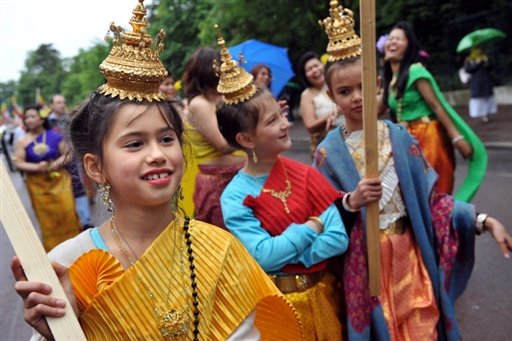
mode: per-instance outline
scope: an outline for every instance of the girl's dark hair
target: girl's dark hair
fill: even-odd
[[[258,64],[251,69],[250,73],[253,75],[255,81],[257,76],[262,69],[266,69],[268,71],[270,79],[269,86],[268,85],[269,89],[271,87],[272,75],[271,68],[264,64]]]
[[[406,22],[399,22],[394,25],[390,31],[397,29],[402,29],[408,42],[408,46],[400,63],[399,73],[397,77],[396,87],[397,99],[401,98],[407,84],[409,73],[409,67],[413,64],[419,61],[418,52],[419,54],[420,48],[419,43],[410,25]],[[390,61],[386,61],[384,64],[384,103],[387,104],[389,93],[389,89],[393,74]]]
[[[325,66],[324,71],[324,75],[325,83],[330,90],[332,91],[331,86],[331,78],[334,72],[343,67],[350,64],[354,63],[362,58],[360,57],[362,56],[355,56],[357,57],[353,57],[346,59],[340,60],[332,62],[328,62]]]
[[[311,86],[311,84],[308,80],[306,76],[305,66],[308,61],[312,59],[316,59],[320,60],[318,55],[315,52],[309,51],[303,54],[299,59],[297,63],[297,73],[300,84],[305,88],[307,88]]]
[[[50,129],[51,128],[49,123],[48,121],[48,117],[42,117],[41,114],[41,106],[39,105],[28,105],[30,106],[26,106],[23,111],[23,123],[25,120],[25,115],[28,110],[36,110],[38,115],[43,122],[42,127],[46,130]]]
[[[123,105],[135,103],[127,99],[114,98],[95,92],[90,97],[71,113],[72,117],[69,132],[69,138],[76,156],[81,163],[86,153],[90,153],[98,156],[101,163],[103,163],[103,142],[110,132],[113,119],[118,111]],[[145,104],[150,107],[156,106],[164,119],[176,132],[177,137],[181,145],[183,145],[183,121],[170,100],[159,102],[149,102],[145,101],[136,103]]]
[[[262,88],[258,88],[255,94],[252,98],[246,101],[232,105],[221,103],[218,107],[216,112],[219,129],[223,136],[228,142],[232,146],[238,149],[244,149],[236,140],[236,135],[240,132],[254,132],[258,123],[260,110],[261,110],[263,101],[268,100],[274,100],[272,94],[267,90]]]
[[[187,61],[182,79],[184,86],[185,97],[189,101],[199,95],[205,95],[208,90],[212,89],[216,89],[219,79],[213,67],[214,62],[216,59],[220,66],[220,52],[209,48],[200,48],[194,52],[194,53],[188,61]]]

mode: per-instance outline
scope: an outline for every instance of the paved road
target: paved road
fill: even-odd
[[[505,259],[499,252],[493,239],[487,233],[476,238],[475,263],[473,273],[467,288],[457,303],[456,309],[464,341],[491,340],[512,340],[512,319],[510,314],[512,310],[512,259]],[[489,149],[489,168],[483,185],[473,200],[479,212],[485,212],[500,219],[507,227],[509,232],[512,232],[512,149]],[[466,167],[461,167],[460,171],[466,172]]]
[[[466,291],[457,303],[457,312],[464,340],[511,340],[512,326],[510,315],[512,304],[512,290],[510,284],[512,280],[512,259],[508,260],[503,259],[498,252],[491,237],[487,234],[477,238],[476,247],[476,262],[472,277]],[[474,200],[479,211],[489,213],[508,223],[509,231],[512,231],[512,154],[509,149],[491,149],[489,152],[490,162],[486,181]],[[30,330],[23,321],[21,301],[12,289],[13,281],[9,266],[13,251],[2,228],[0,232],[0,340],[5,341],[27,340],[30,335]],[[292,137],[294,137],[294,147],[286,154],[295,159],[309,163],[308,143],[302,127],[297,124],[292,129]],[[32,219],[33,223],[37,226],[24,186],[18,173],[13,173],[13,179]],[[461,178],[466,170],[463,161],[459,160],[459,166],[457,170],[457,178]],[[95,223],[99,222],[104,214],[102,210],[96,210],[94,215]]]
[[[3,341],[28,340],[30,336],[30,329],[23,319],[22,301],[18,297],[14,291],[13,286],[14,281],[10,269],[10,262],[14,252],[10,244],[6,234],[2,226],[0,230],[0,324],[0,339]],[[16,189],[29,214],[34,225],[38,230],[38,225],[33,212],[27,192],[21,179],[20,175],[16,172],[11,174]],[[0,198],[0,206],[2,203],[3,198]],[[4,162],[3,157],[0,162]]]

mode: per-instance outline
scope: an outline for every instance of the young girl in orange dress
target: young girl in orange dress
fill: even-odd
[[[108,80],[74,114],[70,130],[73,147],[83,161],[86,172],[100,187],[103,198],[112,211],[112,217],[99,226],[88,230],[56,247],[49,256],[61,281],[88,340],[284,340],[302,340],[301,327],[293,309],[236,238],[225,231],[210,225],[181,215],[177,206],[184,165],[182,145],[184,128],[179,114],[158,87],[167,73],[159,59],[159,50],[153,50],[149,46],[161,46],[162,33],[153,42],[146,29],[145,7],[140,2],[133,12],[131,22],[134,32],[125,32],[118,26],[110,26],[116,36],[113,49],[100,68]],[[16,279],[15,289],[24,300],[25,318],[38,332],[34,339],[54,339],[44,317],[62,317],[64,302],[50,296],[52,288],[43,283],[27,281],[18,259],[13,259],[12,269]]]

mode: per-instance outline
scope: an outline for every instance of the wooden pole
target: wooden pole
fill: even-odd
[[[4,164],[0,160],[0,220],[16,253],[20,260],[28,280],[47,283],[53,288],[52,295],[54,297],[60,298],[66,301],[66,312],[65,316],[58,318],[52,318],[48,317],[47,321],[55,339],[60,340],[81,341],[86,339],[70,303],[66,295],[39,239],[27,213],[18,195],[7,170]]]
[[[376,87],[377,78],[376,69],[377,68],[375,46],[376,39],[375,30],[375,0],[360,0],[360,10],[362,53],[363,123],[365,150],[365,178],[379,178],[378,163],[377,122],[377,110]],[[369,279],[369,287],[370,295],[377,296],[380,294],[380,263],[379,212],[378,201],[367,205],[366,213],[366,230],[368,257]]]

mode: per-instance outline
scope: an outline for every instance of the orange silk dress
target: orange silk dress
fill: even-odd
[[[117,259],[109,253],[100,249],[93,249],[81,255],[69,268],[70,275],[80,311],[79,320],[88,340],[150,340],[163,339],[158,328],[157,312],[173,309],[187,315],[190,320],[190,331],[180,339],[193,340],[192,294],[188,256],[182,230],[183,222],[181,218],[167,227],[139,259],[125,271]],[[252,311],[256,311],[255,325],[261,334],[261,340],[302,340],[302,328],[294,310],[240,243],[228,233],[211,225],[192,220],[190,226],[199,305],[199,340],[225,340]]]
[[[379,172],[383,187],[383,193],[379,203],[379,207],[381,279],[381,293],[379,298],[392,340],[437,340],[436,326],[440,315],[434,295],[432,283],[421,256],[421,252],[413,237],[412,230],[407,222],[406,209],[403,201],[395,168],[400,166],[394,164],[388,128],[384,122],[378,120]],[[364,176],[364,136],[362,131],[356,131],[346,138],[346,143],[360,176]]]

